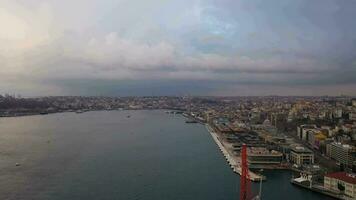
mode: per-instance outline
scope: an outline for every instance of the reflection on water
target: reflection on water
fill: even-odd
[[[161,111],[99,111],[80,114],[70,113],[65,113],[42,116],[32,116],[12,118],[0,118],[0,180],[2,184],[0,188],[0,199],[34,199],[38,200],[49,199],[64,199],[68,200],[87,199],[111,199],[132,200],[136,199],[149,200],[157,199],[174,200],[195,200],[199,199],[210,200],[232,200],[238,198],[238,176],[232,173],[204,126],[197,124],[186,124],[181,116],[168,115]],[[326,199],[325,197],[293,186],[288,182],[291,175],[287,172],[266,171],[268,181],[263,184],[264,199]]]

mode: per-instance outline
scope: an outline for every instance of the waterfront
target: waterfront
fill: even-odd
[[[238,199],[238,176],[232,172],[214,141],[203,125],[197,124],[186,124],[183,117],[179,115],[170,115],[160,111],[97,111],[80,114],[70,113],[64,113],[42,116],[32,116],[12,118],[0,118],[0,181],[4,184],[0,189],[0,199],[121,199],[125,200],[136,199],[148,200],[152,199],[183,200],[181,199],[229,200]],[[296,187],[289,183],[290,175],[289,171],[266,171],[267,180],[263,186],[263,199],[328,199],[327,197]],[[258,184],[253,184],[256,190]],[[14,166],[17,162],[21,166]]]

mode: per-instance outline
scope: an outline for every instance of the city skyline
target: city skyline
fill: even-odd
[[[28,96],[63,95],[96,95],[119,96],[144,95],[188,95],[229,96],[288,95],[356,95],[356,27],[354,22],[356,5],[355,1],[334,0],[302,1],[281,1],[213,0],[173,1],[154,0],[142,2],[137,0],[107,1],[45,1],[33,0],[11,1],[5,0],[0,2],[0,42],[4,45],[0,46],[0,93],[15,93]]]

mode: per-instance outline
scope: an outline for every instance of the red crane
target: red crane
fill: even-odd
[[[244,144],[242,145],[241,158],[241,167],[240,186],[240,200],[249,200],[252,198],[251,191],[251,185],[249,177],[249,173],[247,159],[247,148],[246,144]]]

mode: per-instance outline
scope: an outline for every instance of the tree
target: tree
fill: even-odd
[[[341,183],[339,181],[338,185],[338,189],[342,192],[346,191],[345,190],[345,186]]]

